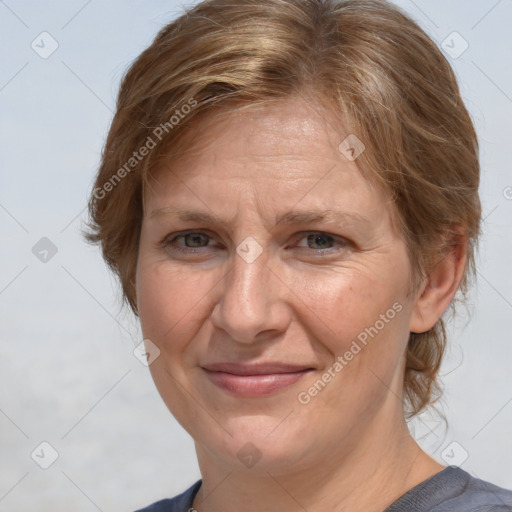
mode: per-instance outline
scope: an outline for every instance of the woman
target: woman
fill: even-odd
[[[442,317],[459,290],[463,297],[472,276],[480,219],[478,150],[476,136],[449,64],[426,34],[397,8],[383,1],[287,0],[212,0],[201,3],[163,29],[125,75],[90,204],[91,224],[90,240],[101,243],[105,260],[120,278],[126,300],[140,319],[150,371],[165,404],[194,440],[202,479],[180,496],[153,504],[147,511],[326,511],[512,510],[512,492],[474,478],[458,467],[445,467],[421,450],[409,433],[405,420],[428,407],[438,396],[437,376],[446,340]]]

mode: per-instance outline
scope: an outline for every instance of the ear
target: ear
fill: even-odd
[[[458,289],[464,273],[467,258],[466,254],[467,240],[466,236],[458,233],[446,244],[440,259],[425,278],[420,288],[416,293],[416,302],[413,307],[410,323],[410,332],[417,333],[423,333],[433,328],[436,323],[450,304]]]

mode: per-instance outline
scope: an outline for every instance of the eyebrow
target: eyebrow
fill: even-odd
[[[165,206],[167,207],[158,208],[154,210],[149,214],[148,218],[169,214],[173,214],[177,215],[180,220],[185,221],[194,221],[200,223],[223,223],[220,219],[209,213],[196,210],[185,209],[180,207],[170,206]]]
[[[343,212],[330,209],[324,210],[306,210],[308,211],[293,210],[280,215],[276,220],[275,226],[281,225],[306,224],[318,222],[341,223],[345,222],[369,224],[370,220],[359,213],[353,212]],[[152,211],[149,215],[150,218],[157,216],[168,214],[176,214],[180,220],[208,224],[227,224],[219,218],[210,213],[197,210],[192,210],[174,206],[166,206]]]
[[[339,223],[348,221],[352,222],[369,223],[369,219],[355,212],[343,212],[329,209],[318,211],[314,210],[310,211],[290,211],[278,217],[276,222],[276,226],[280,224],[305,224],[319,222]]]

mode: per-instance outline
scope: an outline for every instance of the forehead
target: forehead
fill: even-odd
[[[276,100],[268,100],[262,103],[237,106],[231,109],[227,108],[206,113],[195,121],[181,145],[187,147],[184,154],[180,155],[180,160],[199,161],[203,158],[210,158],[213,154],[218,159],[227,158],[242,161],[281,157],[284,161],[296,159],[307,160],[321,159],[337,162],[340,155],[337,145],[349,134],[340,118],[333,115],[312,99],[295,95],[287,98]]]
[[[304,208],[337,209],[341,206],[348,210],[371,210],[377,215],[381,215],[387,199],[383,192],[362,175],[356,161],[351,161],[337,147],[350,134],[341,121],[318,104],[298,96],[233,111],[223,111],[200,118],[190,132],[194,134],[187,142],[187,150],[177,158],[170,158],[153,173],[145,199],[150,209],[161,208],[174,199],[202,200],[208,207],[224,209],[230,204],[248,203],[250,197],[258,196],[258,207],[277,215],[283,212],[284,207],[300,203]]]

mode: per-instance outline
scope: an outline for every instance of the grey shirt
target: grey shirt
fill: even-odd
[[[449,466],[437,474],[419,484],[403,495],[383,512],[512,512],[512,491],[494,485],[488,482],[475,478],[460,468],[453,466]],[[182,494],[171,499],[164,499],[136,512],[193,512],[192,503],[201,485],[201,479]]]

